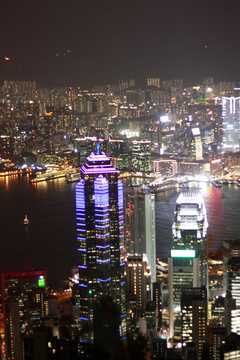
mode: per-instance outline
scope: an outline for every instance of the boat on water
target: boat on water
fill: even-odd
[[[81,178],[81,174],[78,172],[74,173],[71,173],[66,175],[65,180],[66,178],[66,182],[70,183],[74,182],[78,182]]]
[[[29,224],[29,220],[26,214],[24,220],[24,225],[28,225]]]

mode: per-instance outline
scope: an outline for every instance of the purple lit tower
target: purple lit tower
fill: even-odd
[[[125,254],[124,243],[124,221],[123,198],[123,184],[118,178],[118,172],[110,163],[110,159],[103,153],[97,154],[91,153],[88,157],[85,165],[81,167],[82,179],[76,184],[76,202],[77,234],[79,261],[79,284],[80,306],[80,325],[83,326],[87,322],[93,323],[94,304],[101,300],[104,295],[110,296],[119,308],[119,328],[121,339],[125,337],[126,331],[125,292],[124,269],[124,258]],[[84,340],[93,340],[92,334]]]

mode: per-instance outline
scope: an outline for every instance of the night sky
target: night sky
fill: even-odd
[[[0,0],[0,83],[4,80],[36,80],[38,85],[44,87],[71,85],[78,85],[82,88],[109,83],[113,83],[120,79],[136,78],[138,86],[143,86],[146,76],[158,76],[162,79],[183,78],[186,84],[197,83],[207,76],[212,76],[217,80],[240,80],[240,0],[210,0],[206,1],[190,0],[88,0]]]

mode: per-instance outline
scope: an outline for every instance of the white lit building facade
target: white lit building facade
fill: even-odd
[[[223,127],[222,150],[225,151],[239,151],[240,125],[240,97],[230,96],[232,97],[222,97],[222,107]]]

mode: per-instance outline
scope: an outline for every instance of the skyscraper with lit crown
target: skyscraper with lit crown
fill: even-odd
[[[181,192],[176,201],[176,208],[174,216],[174,222],[172,227],[173,239],[173,249],[195,249],[198,253],[200,259],[201,269],[201,279],[200,286],[208,286],[207,246],[206,240],[208,225],[206,209],[202,195],[197,191],[192,190]]]
[[[77,234],[79,261],[80,320],[82,327],[87,322],[93,323],[94,309],[95,304],[99,303],[104,295],[110,296],[115,304],[119,307],[121,319],[120,336],[124,339],[126,332],[125,293],[124,268],[124,257],[125,253],[124,244],[124,221],[123,198],[123,184],[118,178],[118,172],[110,163],[110,159],[103,153],[92,153],[87,158],[86,164],[81,168],[82,178],[76,186],[76,204]],[[93,335],[91,335],[84,340],[93,340]]]

